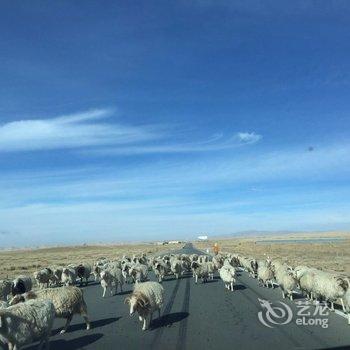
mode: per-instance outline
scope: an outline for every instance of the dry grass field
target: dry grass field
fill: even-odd
[[[267,236],[243,238],[242,237],[216,240],[222,252],[232,252],[261,259],[266,258],[267,255],[273,258],[280,259],[293,266],[304,264],[310,266],[329,271],[332,271],[350,276],[350,233],[344,232],[329,232],[320,234],[291,234],[276,236]],[[345,240],[319,243],[320,242],[308,242],[307,239],[319,239],[341,238]],[[212,248],[214,241],[209,242],[198,242],[194,244],[201,249]],[[299,240],[304,239],[304,243],[294,242],[291,240]],[[286,238],[292,242],[285,243]],[[284,240],[280,244],[277,240]],[[277,242],[270,243],[271,239]]]
[[[101,257],[105,257],[111,259],[121,258],[125,254],[129,255],[138,254],[145,252],[148,254],[152,254],[169,249],[176,249],[182,245],[173,244],[170,246],[161,246],[154,244],[124,244],[122,245],[101,245],[81,246],[59,247],[28,250],[22,250],[6,251],[0,252],[0,279],[7,277],[12,278],[21,274],[30,274],[39,269],[52,266],[65,266],[70,263],[78,264],[84,262],[92,263]]]

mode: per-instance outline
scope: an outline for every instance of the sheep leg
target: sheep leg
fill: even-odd
[[[83,303],[81,307],[80,313],[84,320],[86,324],[86,329],[89,330],[91,326],[90,323],[89,318],[87,312],[87,307],[84,301],[83,302]]]
[[[335,311],[334,306],[334,302],[333,301],[329,302],[331,303],[331,311],[334,312]]]
[[[49,350],[49,340],[50,334],[47,334],[47,335],[44,342],[45,342],[45,349],[48,350]]]
[[[233,282],[231,282],[231,291],[234,291]]]
[[[104,298],[106,293],[106,289],[108,288],[104,287],[103,288],[103,293],[102,297]]]
[[[283,298],[285,298],[285,294],[283,290],[282,293]]]
[[[73,314],[70,314],[67,318],[65,326],[61,331],[60,334],[64,334],[67,330],[73,317]]]
[[[290,292],[289,295],[291,302],[293,299],[293,292]]]
[[[198,275],[195,275],[195,282],[197,285],[198,281]]]
[[[344,299],[340,298],[342,306],[343,312],[347,312],[346,311],[343,300]]]
[[[143,331],[147,329],[147,317],[144,317],[143,320],[143,325],[142,329]]]

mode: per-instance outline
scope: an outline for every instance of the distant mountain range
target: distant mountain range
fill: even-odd
[[[253,230],[247,230],[245,231],[240,231],[227,234],[219,235],[211,235],[211,237],[245,237],[249,236],[253,237],[258,236],[268,236],[277,235],[275,236],[282,235],[292,234],[313,233],[319,233],[323,231],[312,232],[300,231],[283,230],[279,231],[273,231]]]

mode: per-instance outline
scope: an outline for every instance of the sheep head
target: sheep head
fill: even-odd
[[[124,302],[124,303],[129,305],[130,307],[130,315],[133,315],[136,311],[140,314],[144,314],[148,309],[149,305],[149,301],[148,300],[143,294],[134,292],[131,296],[132,297],[127,297]]]

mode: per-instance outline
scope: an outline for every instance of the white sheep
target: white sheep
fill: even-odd
[[[124,277],[120,268],[111,268],[113,269],[108,269],[101,271],[100,276],[100,283],[103,289],[103,293],[102,297],[105,297],[106,292],[108,287],[109,288],[110,288],[111,295],[113,295],[113,283],[115,286],[115,293],[117,293],[118,285],[120,285],[120,288],[122,292],[122,287],[124,283]]]
[[[129,304],[130,308],[130,316],[137,312],[139,316],[139,320],[143,323],[142,331],[148,329],[150,324],[152,320],[153,312],[158,311],[158,315],[160,319],[160,310],[163,304],[164,298],[164,290],[162,286],[157,282],[144,282],[136,284],[133,292],[130,297],[125,298],[125,303]]]
[[[346,292],[342,298],[341,301],[342,301],[343,309],[347,314],[348,316],[348,323],[350,326],[350,288],[348,288]],[[350,282],[348,278],[348,282],[350,285]]]
[[[157,278],[159,283],[161,283],[169,271],[168,267],[162,260],[158,260],[154,262],[154,265],[153,269],[155,274]]]
[[[30,300],[30,301],[11,306],[4,309],[0,309],[0,337],[9,345],[9,349],[17,350],[22,346],[36,341],[40,341],[39,349],[41,349],[44,342],[47,349],[48,349],[48,343],[55,316],[55,311],[53,303],[49,300]]]
[[[62,270],[61,280],[62,284],[67,285],[65,286],[71,285],[75,285],[76,281],[76,271],[74,267],[70,266],[67,267]]]
[[[64,327],[61,331],[61,334],[65,333],[69,326],[74,314],[80,314],[86,322],[86,329],[90,329],[90,323],[87,311],[87,306],[85,302],[82,290],[74,286],[61,286],[63,287],[42,289],[35,292],[32,291],[21,295],[17,295],[10,301],[10,305],[14,305],[29,300],[49,300],[53,302],[56,317],[66,319],[66,323]]]
[[[143,264],[134,264],[136,265],[132,265],[129,270],[129,274],[133,279],[135,283],[142,282],[146,280],[148,275],[148,266]]]
[[[240,258],[240,263],[243,268],[252,276],[250,277],[255,277],[256,271],[257,268],[255,259],[254,259],[243,257]]]
[[[299,266],[295,268],[294,273],[298,281],[300,289],[309,293],[311,299],[316,298],[326,299],[325,300],[331,303],[331,310],[334,311],[334,302],[339,298],[344,306],[343,300],[344,296],[349,288],[349,282],[348,278],[339,276],[338,275],[326,272],[313,268]]]
[[[269,282],[272,288],[273,288],[273,281],[274,275],[273,271],[269,262],[265,260],[262,260],[258,262],[257,276],[259,281],[260,282],[264,285],[269,288]]]
[[[200,265],[199,261],[193,261],[191,264],[192,272],[193,270],[193,276],[195,277],[195,281],[196,285],[198,282],[198,278],[201,278],[203,283],[207,281],[209,276],[209,267],[207,263],[205,262],[201,264]]]
[[[290,297],[290,300],[293,300],[293,292],[296,288],[297,286],[297,282],[296,278],[295,278],[292,270],[286,265],[282,265],[277,268],[274,273],[276,281],[279,285],[282,290],[282,294],[285,299],[286,295]]]
[[[21,275],[19,276],[13,280],[12,285],[12,295],[22,294],[31,290],[32,288],[32,280],[30,277],[30,276],[25,275]]]
[[[172,259],[171,262],[171,272],[175,275],[176,279],[180,279],[179,278],[182,273],[183,269],[182,265],[182,261],[177,259]]]
[[[236,275],[235,268],[229,264],[228,263],[224,263],[222,267],[219,270],[220,277],[223,281],[225,285],[225,289],[226,288],[229,290],[234,291],[235,275]]]

